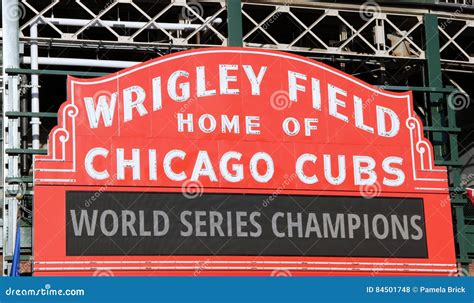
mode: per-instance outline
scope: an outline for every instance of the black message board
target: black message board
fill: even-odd
[[[283,195],[229,194],[204,194],[191,199],[179,193],[67,191],[66,196],[66,255],[71,256],[157,255],[276,256],[326,256],[427,258],[426,234],[422,199],[404,198],[379,198]]]

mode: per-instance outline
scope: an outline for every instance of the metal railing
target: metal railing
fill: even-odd
[[[473,6],[474,8],[474,4],[473,0],[437,0],[439,1],[435,1],[439,4],[449,4],[465,6]]]

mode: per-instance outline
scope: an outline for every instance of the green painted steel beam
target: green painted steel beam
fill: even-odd
[[[471,241],[470,243],[467,239],[466,226],[465,227],[464,207],[459,205],[454,207],[454,214],[456,221],[456,237],[458,245],[458,249],[459,253],[458,260],[461,263],[467,264],[471,262],[468,255],[468,251],[474,251],[474,246]]]
[[[34,193],[33,190],[22,190],[21,192],[23,196],[29,197],[33,197]],[[11,193],[7,191],[5,194],[6,196],[11,197],[16,197],[17,194],[14,192]],[[22,182],[25,183],[27,182]],[[18,184],[17,182],[16,184]]]
[[[10,118],[27,117],[50,118],[57,118],[59,114],[55,113],[41,112],[19,112],[7,111],[9,112],[5,112],[5,116]]]
[[[20,261],[31,261],[31,253],[27,254],[29,255],[20,255]],[[13,259],[13,256],[7,256],[6,255],[5,260],[10,261],[14,260]]]
[[[227,12],[228,41],[228,46],[235,46],[239,47],[243,46],[242,22],[241,0],[226,0]]]
[[[444,166],[463,166],[463,165],[460,161],[444,160],[435,160],[435,164],[437,165]]]
[[[399,86],[379,85],[381,86],[376,86],[378,87],[385,90],[402,91],[409,91],[428,92],[447,93],[451,93],[456,90],[456,89],[449,87],[443,88],[445,87],[426,87],[406,86]]]
[[[5,149],[5,153],[8,154],[35,154],[46,155],[47,153],[47,149],[27,149],[15,148],[11,148],[9,149]]]
[[[5,178],[5,182],[10,183],[8,184],[21,183],[32,183],[33,181],[33,177],[31,176],[24,176],[22,177],[9,177]]]
[[[49,70],[41,69],[37,70],[17,68],[6,68],[5,71],[6,73],[11,75],[22,74],[27,74],[50,75],[68,75],[82,77],[97,77],[107,75],[111,73],[93,72],[72,71],[70,70]]]
[[[438,25],[438,16],[431,14],[425,14],[424,17],[425,41],[425,52],[427,64],[427,70],[428,86],[442,89],[443,85],[441,67],[440,49]],[[435,127],[442,127],[443,111],[442,107],[439,103],[443,100],[443,94],[435,92],[429,94],[429,100],[431,104],[431,108],[430,112],[431,118],[431,125]],[[444,145],[443,134],[437,133],[433,133],[431,137],[434,146],[436,159],[441,159],[443,154],[442,146]]]
[[[461,132],[461,128],[455,127],[437,127],[425,126],[422,128],[426,131],[433,132],[444,132],[457,133]]]

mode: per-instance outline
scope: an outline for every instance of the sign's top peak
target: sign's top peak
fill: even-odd
[[[124,76],[150,68],[168,62],[179,60],[188,60],[193,59],[198,66],[199,60],[199,56],[228,55],[232,56],[236,59],[242,56],[252,56],[259,55],[276,60],[281,59],[308,64],[308,65],[319,68],[326,72],[341,76],[348,79],[352,82],[375,92],[379,92],[394,97],[402,97],[406,96],[411,92],[395,92],[382,89],[374,85],[368,83],[322,62],[309,58],[295,54],[280,51],[254,48],[232,47],[211,47],[203,49],[193,49],[172,53],[151,59],[110,74],[93,78],[81,78],[72,76],[68,76],[68,82],[74,81],[76,83],[102,83],[108,81],[116,80]]]

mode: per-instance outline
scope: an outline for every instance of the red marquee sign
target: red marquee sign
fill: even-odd
[[[49,155],[35,157],[35,176],[34,268],[36,275],[368,275],[449,275],[456,271],[455,256],[446,168],[434,166],[432,145],[424,138],[422,122],[414,113],[411,92],[397,93],[384,91],[318,62],[286,53],[254,49],[221,48],[185,51],[146,62],[107,76],[94,79],[68,78],[68,100],[60,107],[58,123],[49,136]]]

